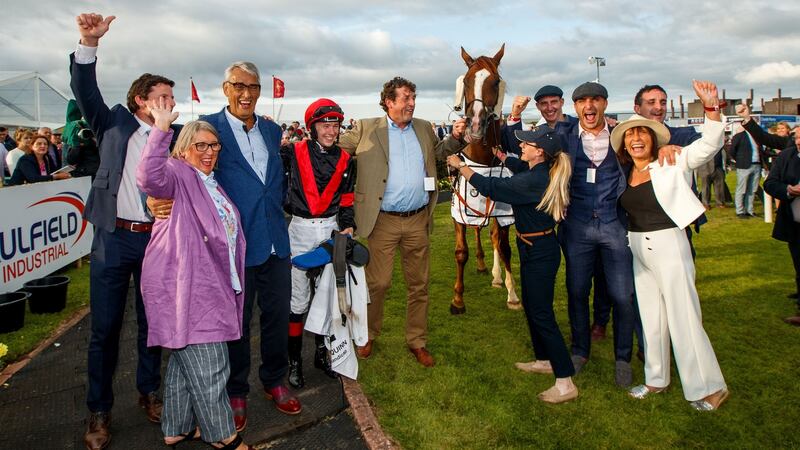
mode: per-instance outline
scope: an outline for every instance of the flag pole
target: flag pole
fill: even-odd
[[[275,117],[275,88],[274,90],[275,82],[275,76],[274,74],[272,75],[273,81],[273,88],[272,107],[272,114],[273,120]]]
[[[193,106],[194,102],[193,95],[192,91],[193,81],[192,77],[190,77],[190,94],[191,114],[191,119],[193,122],[194,118]]]

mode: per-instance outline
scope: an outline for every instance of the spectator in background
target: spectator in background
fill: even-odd
[[[708,162],[696,171],[697,175],[702,180],[702,188],[701,199],[703,204],[706,209],[710,209],[711,195],[712,185],[714,190],[715,200],[715,206],[719,208],[725,208],[725,173],[723,163],[725,152],[721,151],[714,156],[713,160]]]
[[[61,154],[55,146],[50,143],[52,136],[52,129],[48,127],[39,127],[37,134],[41,135],[46,137],[48,142],[48,157],[50,160],[53,167],[58,168],[62,167],[62,158]]]
[[[52,163],[47,153],[50,143],[48,138],[43,135],[38,135],[33,138],[32,151],[22,156],[18,161],[10,179],[9,185],[18,185],[28,183],[32,183],[70,178],[69,173],[58,173],[51,175],[51,173],[57,169]]]
[[[62,135],[62,133],[54,132],[51,134],[50,144],[56,148],[58,152],[61,152],[63,148]],[[61,154],[63,158],[63,153],[61,153]]]
[[[33,132],[28,130],[24,130],[18,134],[18,138],[16,140],[20,145],[7,153],[6,158],[6,164],[10,174],[13,174],[19,159],[26,154],[30,153],[32,149],[31,145],[35,136]]]
[[[9,131],[7,127],[0,126],[0,143],[8,150],[18,147],[16,141],[9,136]]]
[[[735,161],[737,180],[735,195],[736,214],[738,218],[745,219],[755,217],[754,208],[754,200],[761,176],[761,163],[763,155],[763,146],[758,143],[751,134],[747,132],[739,125],[735,125],[738,130],[731,140],[730,154]]]
[[[767,179],[764,183],[764,189],[768,194],[781,201],[777,212],[772,235],[774,239],[787,242],[795,272],[796,291],[787,296],[791,299],[797,299],[800,291],[800,221],[800,214],[794,214],[796,199],[800,194],[800,160],[797,156],[800,148],[800,127],[796,127],[794,131],[794,137],[767,134],[758,124],[751,120],[749,107],[743,103],[736,106],[736,112],[743,120],[742,125],[758,142],[771,147],[783,149],[776,159]],[[783,320],[792,325],[800,327],[800,313]]]
[[[4,177],[10,175],[7,171],[6,161],[6,157],[8,152],[4,145],[0,142],[0,186],[2,186]]]
[[[73,177],[91,176],[93,180],[100,164],[100,157],[98,148],[92,131],[89,127],[85,120],[82,119],[81,113],[75,100],[70,100],[67,105],[66,122],[64,129],[64,144],[62,148],[62,154],[66,155],[67,163],[75,167],[72,173]]]

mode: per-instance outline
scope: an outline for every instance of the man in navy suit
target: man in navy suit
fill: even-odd
[[[248,376],[250,369],[250,324],[256,299],[260,309],[260,350],[262,362],[259,368],[259,377],[267,398],[273,400],[278,410],[287,414],[299,414],[302,408],[300,402],[284,383],[288,367],[288,335],[291,289],[291,269],[288,231],[282,208],[287,186],[279,151],[282,133],[280,126],[255,114],[255,109],[261,90],[258,68],[250,62],[235,62],[225,72],[223,88],[229,105],[217,113],[202,117],[216,128],[223,145],[215,175],[222,188],[227,192],[240,212],[247,243],[245,293],[242,335],[240,340],[229,343],[231,372],[227,387],[233,409],[237,431],[243,430],[247,421],[246,398],[249,392]]]
[[[559,237],[565,257],[569,315],[572,334],[573,362],[577,371],[587,362],[591,346],[588,298],[595,266],[599,258],[602,265],[608,297],[615,307],[614,336],[616,366],[615,381],[618,386],[625,387],[632,383],[632,374],[630,365],[634,317],[633,302],[632,255],[627,244],[625,214],[618,205],[618,199],[626,187],[626,178],[610,145],[610,129],[606,123],[604,113],[607,106],[607,90],[598,83],[589,82],[576,87],[572,97],[579,122],[561,134],[564,146],[572,159],[573,174],[570,186],[571,199],[566,218],[559,227]]]
[[[90,299],[92,326],[88,352],[88,381],[87,404],[90,414],[84,439],[87,449],[103,449],[110,443],[110,413],[113,403],[112,381],[118,358],[120,333],[131,275],[134,279],[138,328],[137,343],[139,357],[136,378],[140,404],[151,422],[160,422],[162,404],[156,393],[160,385],[160,348],[146,348],[147,325],[140,287],[141,265],[149,239],[153,219],[145,208],[142,194],[136,186],[136,171],[153,119],[145,102],[163,98],[170,108],[175,104],[172,89],[174,82],[162,76],[145,74],[133,82],[127,97],[127,109],[119,104],[109,108],[104,102],[96,81],[96,56],[98,43],[108,30],[114,16],[105,17],[95,14],[82,14],[76,18],[81,38],[76,51],[70,56],[71,88],[81,111],[98,138],[101,163],[86,203],[84,217],[95,226],[90,269]]]

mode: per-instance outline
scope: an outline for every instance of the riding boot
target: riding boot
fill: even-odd
[[[304,387],[305,382],[303,373],[302,362],[302,322],[290,322],[290,331],[288,339],[288,354],[289,358],[288,381],[291,386],[298,389]]]
[[[320,335],[315,335],[315,351],[314,364],[315,368],[322,370],[329,378],[337,378],[337,375],[332,369],[328,350],[325,345],[324,336]]]

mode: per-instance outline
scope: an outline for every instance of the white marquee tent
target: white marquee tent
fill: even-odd
[[[41,78],[37,72],[14,71],[0,71],[0,125],[14,127],[28,127],[33,128],[45,126],[56,129],[64,125],[68,97]]]

